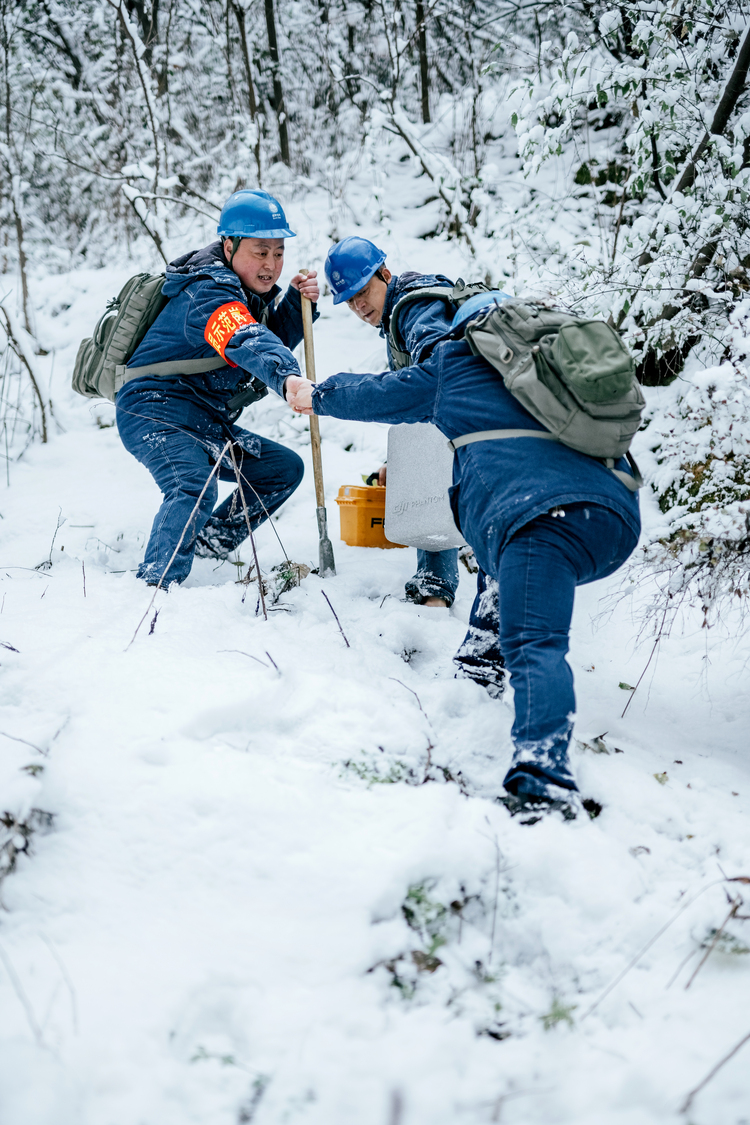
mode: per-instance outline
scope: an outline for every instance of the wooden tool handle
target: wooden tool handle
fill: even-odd
[[[318,417],[314,414],[309,417],[312,455],[316,496],[316,504],[319,509],[325,507],[325,497],[322,467],[319,421]],[[316,380],[313,335],[312,302],[300,292],[302,313],[304,343],[305,365],[305,375],[314,384]],[[300,269],[301,276],[307,276],[309,271],[305,269]]]
[[[306,377],[314,383],[316,382],[315,361],[314,353],[313,334],[312,303],[308,298],[300,293],[301,301],[304,339],[305,369]],[[309,269],[300,269],[299,273],[305,278],[309,273]]]

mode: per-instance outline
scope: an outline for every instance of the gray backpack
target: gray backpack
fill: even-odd
[[[487,430],[461,436],[449,443],[452,449],[479,441],[526,437],[558,441],[586,455],[602,460],[629,489],[635,492],[643,483],[638,467],[628,450],[640,423],[645,401],[635,374],[635,363],[614,328],[600,320],[588,320],[521,299],[509,298],[495,304],[462,327],[463,335],[473,353],[487,360],[501,375],[506,388],[549,432],[526,430]],[[409,301],[436,297],[459,306],[469,297],[490,289],[481,283],[467,286],[460,280],[454,288],[413,290],[398,301],[391,315],[390,332],[398,347],[397,313]],[[614,460],[627,454],[634,476],[614,469]],[[400,365],[390,340],[396,366]]]
[[[127,362],[169,300],[161,294],[166,275],[141,273],[129,279],[116,298],[109,301],[106,311],[97,323],[92,337],[82,340],[77,354],[72,379],[72,389],[87,397],[104,398],[114,401],[117,393],[126,382],[142,375],[167,376],[201,374],[228,366],[221,356],[154,363],[139,367],[128,367]],[[268,390],[256,380],[251,381],[227,404],[230,410],[238,415],[242,408],[266,394]],[[267,305],[261,317],[261,323],[266,323],[270,309]]]

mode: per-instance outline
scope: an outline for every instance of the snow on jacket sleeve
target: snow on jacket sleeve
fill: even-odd
[[[395,424],[433,421],[440,383],[437,365],[413,365],[395,372],[388,371],[378,374],[338,373],[313,387],[312,398],[314,413],[345,419]]]
[[[243,325],[230,338],[224,350],[224,357],[249,374],[258,378],[281,396],[284,379],[290,375],[300,375],[299,367],[292,353],[268,327],[255,323]],[[187,287],[186,292],[190,299],[183,333],[192,347],[206,347],[205,331],[209,320],[221,305],[232,302],[227,300],[228,293],[225,287],[202,280]]]

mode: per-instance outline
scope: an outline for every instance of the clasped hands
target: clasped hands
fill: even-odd
[[[295,413],[313,415],[312,402],[312,391],[314,384],[306,378],[297,376],[288,376],[284,384],[284,393],[286,400]]]

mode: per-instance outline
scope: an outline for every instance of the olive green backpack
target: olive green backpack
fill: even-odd
[[[454,450],[473,442],[521,437],[555,440],[604,462],[632,492],[643,484],[638,468],[628,450],[640,423],[645,401],[635,374],[635,362],[614,328],[602,320],[592,320],[517,298],[507,298],[483,310],[460,328],[472,352],[488,361],[500,374],[508,391],[548,430],[485,430],[455,438],[450,444]],[[459,307],[465,300],[486,288],[480,284],[467,286],[460,280],[454,288],[413,290],[398,302],[390,317],[391,350],[399,342],[398,313],[408,300],[440,299]],[[613,469],[616,458],[627,455],[634,475]]]
[[[105,312],[97,323],[91,338],[84,339],[79,346],[72,378],[72,389],[86,397],[105,398],[114,401],[117,393],[126,382],[142,375],[164,376],[201,374],[228,366],[220,356],[153,363],[139,367],[128,367],[127,362],[169,300],[161,294],[166,274],[139,273],[128,280],[116,298],[109,301]],[[242,407],[265,395],[268,390],[257,380],[247,381],[247,388],[239,391],[227,404],[231,411],[238,414]],[[260,323],[267,323],[270,308],[265,306]]]

